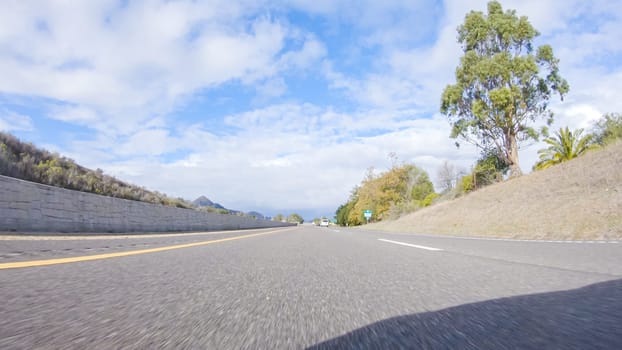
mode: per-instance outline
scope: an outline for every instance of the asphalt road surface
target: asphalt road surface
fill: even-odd
[[[468,239],[303,226],[292,228],[197,234],[55,239],[0,237],[0,349],[452,349],[622,349],[622,243],[566,243]]]

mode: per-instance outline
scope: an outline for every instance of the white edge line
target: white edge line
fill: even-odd
[[[377,239],[380,241],[396,244],[406,246],[422,249],[432,251],[442,251],[443,249],[436,248],[418,245],[401,242],[384,239]]]
[[[397,233],[389,232],[383,232],[386,233],[390,233],[402,235],[420,236],[424,237],[437,238],[448,238],[470,240],[500,241],[515,242],[545,243],[559,243],[578,244],[582,243],[595,244],[622,244],[622,240],[550,240],[528,239],[497,238],[493,237],[470,237],[466,236],[446,235],[418,234],[416,233],[412,234],[396,232]]]

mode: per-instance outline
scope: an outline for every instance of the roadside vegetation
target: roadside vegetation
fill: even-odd
[[[601,119],[596,122],[594,129],[594,142],[602,146],[612,144],[618,142],[622,137],[622,113],[609,113],[604,115]]]
[[[548,137],[542,140],[550,146],[538,151],[540,161],[534,165],[534,170],[540,170],[545,169],[553,165],[561,163],[575,158],[582,155],[591,149],[598,147],[598,145],[593,143],[594,135],[592,134],[583,135],[583,129],[578,129],[573,132],[567,127],[561,129],[552,137]]]
[[[436,193],[427,173],[411,164],[393,166],[390,170],[377,174],[370,168],[363,181],[353,189],[347,202],[338,207],[335,216],[337,224],[344,226],[358,226],[367,222],[363,214],[364,210],[372,210],[371,223],[397,219],[426,207],[453,200],[489,186],[506,181],[510,167],[494,153],[484,154],[478,159],[469,172],[457,168],[448,162],[444,162],[437,171],[436,178],[440,191]],[[594,150],[607,150],[606,154],[610,154],[612,149],[619,150],[622,143],[622,113],[608,113],[596,122],[591,132],[585,134],[581,128],[571,132],[567,127],[561,129],[554,135],[543,139],[550,147],[539,150],[540,161],[534,165],[533,171],[538,172],[590,153]],[[611,158],[612,163],[604,166],[608,169],[597,175],[589,174],[589,170],[581,170],[583,176],[601,177],[619,170],[622,161]],[[512,187],[517,191],[521,191],[521,187]],[[566,177],[574,176],[580,172],[575,172]],[[610,180],[604,180],[611,186]],[[541,188],[545,192],[550,188]],[[462,229],[456,225],[456,230]],[[606,163],[601,161],[599,166]]]
[[[437,178],[441,193],[435,192],[427,174],[413,165],[403,165],[377,175],[370,171],[360,185],[354,188],[347,202],[337,209],[335,217],[338,224],[351,226],[366,223],[363,210],[372,210],[371,222],[387,221],[435,204],[448,201],[504,181],[521,177],[518,150],[522,144],[542,140],[549,146],[538,151],[540,159],[534,166],[533,171],[543,170],[587,154],[614,143],[618,150],[622,133],[622,115],[618,113],[605,114],[588,134],[581,129],[571,130],[566,126],[550,136],[548,128],[555,120],[548,106],[555,94],[563,100],[570,87],[559,71],[559,62],[549,45],[534,46],[533,41],[539,34],[525,16],[518,16],[514,10],[504,10],[498,1],[489,1],[486,13],[475,11],[469,12],[457,30],[463,53],[455,74],[456,81],[445,88],[441,96],[440,111],[447,117],[452,129],[450,136],[460,147],[460,141],[471,143],[479,149],[480,157],[469,171],[458,169],[446,161],[438,170]],[[500,227],[512,221],[512,210],[487,219],[477,218],[483,222],[498,221],[490,227]],[[495,187],[508,197],[515,196],[503,187]],[[613,162],[609,168],[619,172],[619,163]],[[452,229],[458,233],[466,228],[456,225]],[[530,206],[534,200],[524,199]],[[511,187],[516,191],[521,191],[520,187]]]
[[[538,151],[540,159],[533,167],[534,171],[546,169],[550,167],[582,156],[590,151],[602,148],[618,142],[622,139],[622,113],[607,113],[596,122],[590,132],[586,133],[583,129],[571,130],[567,127],[561,129],[552,136],[548,136],[548,130],[543,131],[546,137],[542,140],[550,146]],[[438,180],[443,186],[440,196],[454,198],[504,180],[508,172],[508,166],[493,153],[488,155],[484,154],[476,163],[468,174],[455,170],[449,163],[445,163],[438,171]]]
[[[369,229],[406,233],[444,234],[465,236],[498,237],[522,239],[573,240],[622,240],[622,140],[618,140],[576,158],[518,178],[494,184],[450,200],[440,201],[432,206],[418,210],[397,220],[389,220],[369,225]]]
[[[411,212],[419,208],[429,206],[438,195],[434,191],[434,187],[426,172],[412,164],[405,164],[401,165],[394,165],[390,170],[376,175],[371,167],[361,184],[353,189],[349,200],[338,208],[336,214],[336,223],[343,226],[354,226],[363,224],[367,220],[362,213],[366,210],[371,210],[372,215],[369,221],[373,222],[387,219],[396,218],[405,213]]]
[[[287,217],[280,213],[275,215],[272,219],[273,221],[284,222],[300,224],[304,224],[304,218],[303,220],[302,216],[297,213],[293,213],[287,216]]]
[[[93,170],[80,166],[73,160],[37,147],[30,143],[26,143],[7,133],[0,132],[0,175],[8,176],[25,180],[73,190],[132,200],[183,208],[193,208],[193,204],[181,198],[172,198],[156,191],[150,191],[145,188],[126,183],[104,173],[101,169]]]

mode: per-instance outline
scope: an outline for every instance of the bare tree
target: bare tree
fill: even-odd
[[[441,192],[448,192],[452,190],[456,184],[458,171],[457,173],[455,166],[447,161],[444,161],[442,165],[438,168],[437,173],[437,179]]]

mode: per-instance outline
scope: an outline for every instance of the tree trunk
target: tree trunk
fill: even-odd
[[[522,175],[522,171],[519,164],[518,143],[517,145],[516,135],[510,134],[508,137],[508,142],[506,143],[509,147],[507,154],[508,156],[508,163],[510,170],[510,178],[518,177]]]

